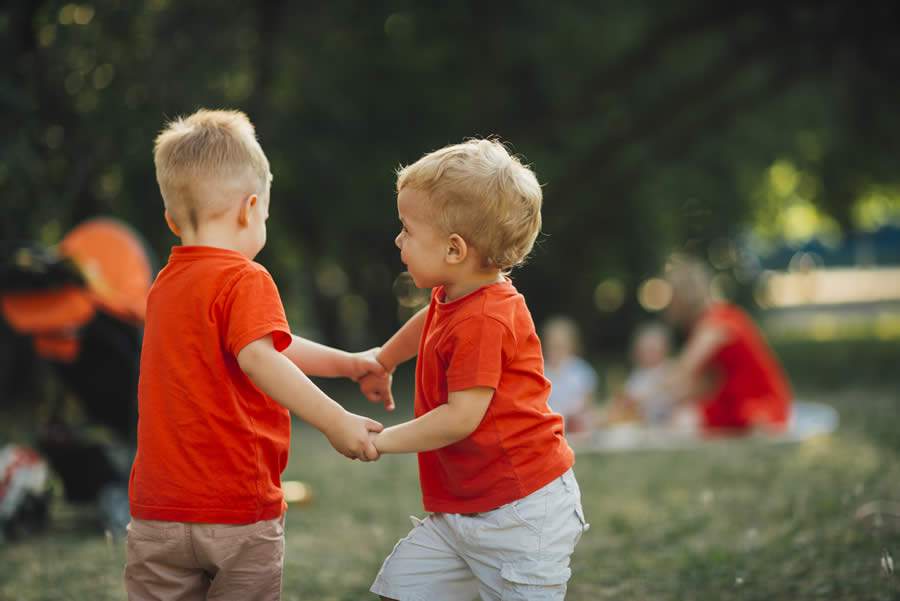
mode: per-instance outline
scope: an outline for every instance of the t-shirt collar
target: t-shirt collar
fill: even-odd
[[[171,247],[170,260],[191,260],[203,258],[212,258],[216,257],[225,258],[238,258],[248,260],[245,256],[238,252],[233,250],[219,247],[196,245],[179,245]]]
[[[485,293],[497,291],[498,292],[508,290],[512,288],[512,281],[508,276],[504,276],[502,281],[490,283],[480,287],[465,295],[451,301],[444,301],[445,293],[446,295],[444,286],[438,287],[434,295],[435,304],[438,309],[442,311],[452,311],[475,297]]]

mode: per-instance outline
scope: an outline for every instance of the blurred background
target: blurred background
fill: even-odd
[[[802,395],[825,397],[849,415],[853,442],[831,452],[833,480],[860,498],[900,498],[897,475],[900,359],[900,3],[868,0],[768,1],[440,2],[436,1],[334,2],[150,0],[10,1],[0,7],[0,208],[0,238],[9,250],[26,244],[53,249],[71,229],[92,217],[109,215],[127,224],[144,240],[153,275],[176,242],[165,226],[152,160],[152,141],[167,119],[204,107],[242,109],[252,120],[274,171],[269,241],[259,259],[275,276],[295,332],[354,351],[381,343],[423,300],[395,281],[402,268],[393,240],[398,230],[393,171],[433,149],[474,136],[499,136],[532,165],[544,187],[544,229],[533,256],[514,276],[538,323],[555,314],[570,315],[580,326],[584,350],[608,391],[621,383],[630,332],[666,307],[671,293],[660,274],[670,253],[687,251],[713,268],[713,295],[735,301],[756,317]],[[668,555],[655,555],[654,569],[669,570],[657,589],[627,579],[624,590],[593,585],[590,574],[574,581],[572,599],[601,599],[621,592],[692,598],[687,591],[739,586],[734,571],[717,572],[721,554],[704,555],[692,539],[679,546],[678,537],[701,527],[675,510],[668,523],[684,518],[674,548],[682,550],[679,568]],[[807,574],[811,589],[792,588],[793,598],[865,591],[867,598],[896,598],[896,578],[884,566],[897,537],[858,538],[860,588],[842,588],[818,556],[757,592],[764,599]],[[598,531],[608,538],[582,555],[581,570],[600,569],[612,542],[631,545],[633,530],[668,501],[695,506],[672,491],[709,489],[729,466],[711,465],[668,483],[641,516],[597,512]],[[26,343],[5,324],[0,327],[0,408],[18,414],[45,390]],[[615,470],[665,479],[670,460],[645,458]],[[803,535],[842,548],[844,529],[827,536],[810,518]],[[784,489],[784,520],[810,490],[831,491],[823,488]],[[8,417],[2,429],[10,440],[23,439],[21,422]],[[326,585],[310,598],[360,599],[360,593],[335,593]],[[641,477],[621,498],[624,506],[646,493]],[[11,566],[39,562],[46,548],[16,556]],[[818,515],[852,514],[852,499],[824,509]],[[406,508],[416,512],[415,480],[407,478]],[[734,463],[770,473],[749,459],[757,453],[746,449]],[[403,520],[374,544],[386,553]],[[0,598],[68,598],[15,593],[0,587]],[[600,492],[610,486],[601,461],[594,483]],[[757,535],[739,549],[756,549],[765,529],[755,525]],[[848,555],[834,550],[831,565],[846,564]],[[762,568],[786,565],[779,551]],[[786,457],[775,455],[768,466],[781,470]],[[378,568],[376,559],[367,559],[361,576]],[[740,599],[757,598],[744,586]],[[798,459],[797,475],[810,468]]]
[[[357,348],[378,342],[396,327],[399,317],[391,285],[401,266],[392,240],[397,230],[393,170],[433,149],[473,136],[498,135],[532,164],[545,188],[544,236],[529,265],[515,276],[538,320],[554,312],[578,316],[591,351],[620,349],[635,320],[663,302],[643,285],[672,250],[688,250],[712,261],[723,294],[778,307],[898,299],[898,272],[882,271],[871,285],[855,285],[844,270],[822,284],[821,293],[793,295],[791,278],[755,288],[764,272],[900,265],[900,215],[897,5],[883,2],[605,2],[599,3],[359,2],[151,2],[11,2],[0,14],[4,60],[2,91],[4,129],[0,176],[5,213],[0,237],[55,243],[76,223],[102,213],[131,223],[149,243],[156,260],[163,263],[174,240],[164,224],[152,163],[152,140],[167,119],[204,107],[240,107],[252,118],[275,175],[270,242],[260,259],[277,277],[295,328],[330,342]],[[900,336],[900,318],[894,312],[877,323],[877,333]],[[815,322],[819,337],[832,330],[827,320]],[[859,294],[833,296],[850,287]]]

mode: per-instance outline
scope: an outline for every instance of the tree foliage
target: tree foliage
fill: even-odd
[[[760,210],[759,184],[775,161],[788,160],[809,177],[809,200],[845,228],[851,227],[855,202],[875,186],[897,185],[900,47],[895,43],[900,5],[890,2],[826,0],[735,2],[539,2],[339,1],[327,2],[160,0],[86,0],[82,4],[23,0],[0,7],[4,64],[0,89],[3,135],[0,150],[0,190],[5,208],[0,237],[56,241],[66,229],[92,214],[115,214],[144,233],[161,262],[173,240],[165,229],[151,158],[152,140],[167,118],[202,107],[240,107],[252,117],[275,174],[269,247],[260,258],[277,276],[296,328],[356,347],[376,341],[395,328],[399,315],[390,284],[401,267],[392,241],[397,228],[392,170],[434,148],[472,136],[499,135],[532,164],[545,186],[545,233],[532,260],[516,277],[538,319],[555,312],[575,313],[585,324],[591,345],[617,344],[640,312],[632,291],[674,249],[705,252],[716,240],[737,236]],[[596,284],[609,276],[624,282],[627,302],[617,314],[602,314],[593,306]]]

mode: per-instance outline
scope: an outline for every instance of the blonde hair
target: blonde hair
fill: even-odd
[[[414,163],[397,171],[397,191],[410,187],[426,193],[438,225],[448,234],[456,233],[477,250],[487,264],[506,272],[525,261],[533,246],[541,227],[542,189],[533,171],[516,157],[511,155],[500,141],[488,139],[473,139],[460,144],[448,146],[427,154]]]
[[[196,228],[200,220],[217,216],[225,212],[232,206],[236,194],[256,193],[260,195],[267,193],[271,179],[269,163],[256,138],[254,126],[243,112],[202,109],[186,117],[180,117],[168,123],[155,140],[154,157],[157,179],[166,208],[179,226]]]

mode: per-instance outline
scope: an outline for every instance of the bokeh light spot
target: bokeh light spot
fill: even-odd
[[[407,272],[402,272],[395,280],[392,288],[397,301],[401,307],[410,308],[417,308],[425,305],[428,301],[430,295],[428,290],[420,289],[416,287],[411,275]]]
[[[625,288],[623,284],[619,279],[613,278],[609,278],[600,282],[597,286],[594,293],[594,299],[595,305],[599,311],[607,313],[615,312],[622,306],[625,296]]]
[[[666,308],[670,302],[672,297],[672,289],[670,284],[664,280],[659,278],[650,278],[641,284],[638,291],[638,300],[641,306],[646,310],[652,312],[657,312]]]

